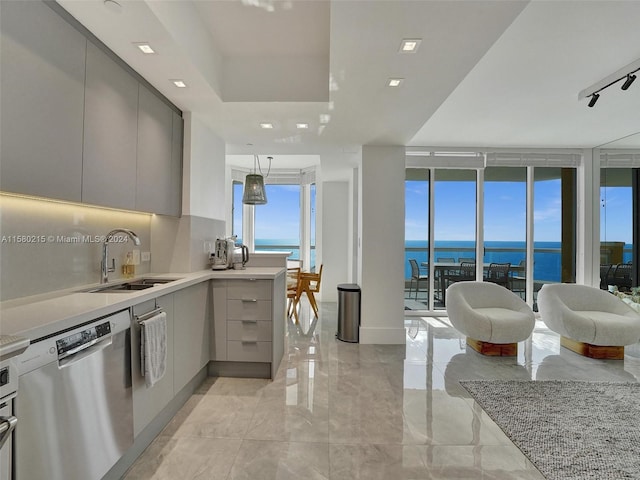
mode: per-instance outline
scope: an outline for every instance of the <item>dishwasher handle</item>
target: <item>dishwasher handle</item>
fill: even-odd
[[[13,416],[0,416],[0,448],[1,450],[4,444],[11,435],[17,423],[17,418]]]
[[[62,369],[70,366],[85,358],[90,356],[112,345],[112,337],[108,337],[103,339],[95,339],[74,349],[69,351],[65,357],[59,359],[57,368]]]

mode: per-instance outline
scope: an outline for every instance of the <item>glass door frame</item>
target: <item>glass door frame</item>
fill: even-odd
[[[562,160],[549,165],[548,159],[541,161],[533,160],[529,162],[523,161],[510,163],[504,161],[495,163],[487,160],[487,153],[479,157],[459,157],[460,163],[447,164],[435,161],[433,165],[418,165],[414,162],[407,162],[406,168],[421,168],[429,170],[429,198],[428,259],[435,258],[435,190],[434,186],[437,179],[437,170],[452,169],[476,170],[476,259],[484,257],[484,169],[493,166],[516,167],[526,167],[526,241],[525,300],[527,304],[533,308],[535,283],[534,274],[534,175],[535,168],[549,166],[564,168],[584,168],[584,157],[574,152],[562,152],[559,156],[566,155]],[[435,263],[429,260],[429,287],[428,310],[421,310],[405,311],[405,316],[432,316],[441,315],[445,310],[435,310]],[[483,281],[483,269],[476,269],[476,281]],[[577,248],[574,252],[576,264],[580,254]],[[578,191],[586,187],[577,184]],[[577,220],[574,229],[580,227]],[[579,276],[576,271],[576,282]],[[475,163],[470,158],[476,159]],[[578,195],[576,202],[580,199]]]

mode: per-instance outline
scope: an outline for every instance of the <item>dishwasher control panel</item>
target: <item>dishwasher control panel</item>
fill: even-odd
[[[59,356],[62,356],[88,343],[90,343],[102,337],[111,333],[111,326],[109,321],[99,324],[65,337],[61,338],[56,341],[57,351]]]

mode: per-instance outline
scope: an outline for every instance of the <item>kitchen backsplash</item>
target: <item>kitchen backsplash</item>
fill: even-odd
[[[127,212],[4,195],[0,195],[0,300],[7,300],[100,282],[100,267],[102,240],[107,233],[116,228],[127,228],[133,230],[141,240],[141,247],[135,247],[132,241],[119,236],[109,246],[109,258],[116,258],[116,271],[109,274],[109,280],[123,279],[122,268],[128,251],[139,248],[140,252],[151,252],[151,214]],[[136,274],[150,272],[150,262],[141,262],[136,268]]]

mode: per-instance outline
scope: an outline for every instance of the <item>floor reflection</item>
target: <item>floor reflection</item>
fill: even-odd
[[[127,474],[127,479],[179,478],[262,479],[379,479],[402,478],[455,479],[543,479],[541,475],[460,385],[460,380],[483,379],[543,380],[552,379],[635,381],[640,377],[640,345],[630,346],[624,361],[603,361],[587,359],[559,347],[559,337],[538,321],[530,338],[519,344],[518,356],[506,358],[484,357],[466,346],[464,337],[454,330],[446,316],[405,318],[406,338],[405,345],[359,345],[336,340],[337,304],[321,303],[319,319],[314,317],[309,305],[303,300],[298,323],[288,320],[286,353],[275,380],[211,378],[198,390]]]

